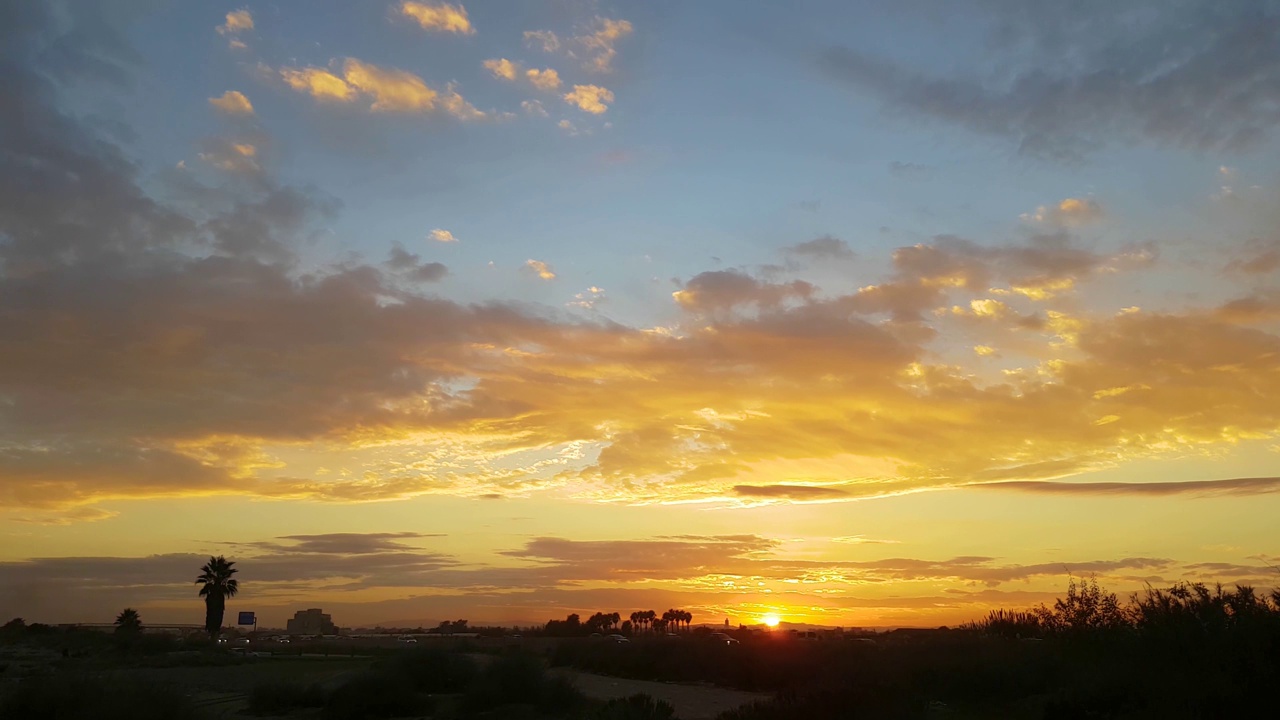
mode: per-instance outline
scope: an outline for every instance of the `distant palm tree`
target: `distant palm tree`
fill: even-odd
[[[131,608],[124,608],[115,620],[116,632],[122,634],[136,634],[140,633],[142,629],[142,625],[138,611]]]
[[[195,582],[201,585],[199,595],[205,598],[206,610],[205,627],[212,640],[216,643],[221,630],[225,609],[225,598],[236,596],[238,589],[238,581],[232,577],[238,570],[232,567],[235,563],[227,560],[222,556],[213,557],[201,568],[202,573]]]
[[[644,621],[647,629],[651,626],[657,621],[658,617],[655,611],[651,610],[647,610],[644,614]]]
[[[633,630],[642,626],[644,617],[644,613],[641,611],[634,611],[630,613],[629,618],[631,622]]]
[[[616,612],[611,612],[607,617],[607,623],[611,630],[617,627],[621,619],[620,614]]]
[[[685,624],[686,631],[690,626],[693,617],[691,613],[687,611],[681,611],[681,618]]]
[[[676,624],[678,630],[678,618],[677,611],[673,609],[669,609],[663,613],[661,617],[664,628],[671,626],[672,624]]]

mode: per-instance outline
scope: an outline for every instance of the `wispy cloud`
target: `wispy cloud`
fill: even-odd
[[[398,10],[401,15],[412,20],[425,30],[467,35],[475,33],[466,10],[461,4],[436,3],[418,2],[414,0],[404,0],[399,6]]]
[[[253,105],[244,94],[238,91],[226,91],[220,96],[209,99],[210,105],[220,111],[230,115],[248,116],[254,113]]]
[[[347,58],[342,64],[342,77],[323,68],[284,68],[280,70],[281,77],[293,89],[310,95],[320,101],[351,102],[363,98],[371,101],[369,109],[374,112],[401,113],[431,113],[441,111],[460,120],[484,120],[487,115],[470,104],[450,84],[443,93],[432,88],[420,77],[405,70],[381,67],[353,58]]]
[[[991,490],[1009,490],[1045,494],[1070,495],[1118,495],[1151,496],[1185,495],[1200,496],[1247,496],[1280,492],[1280,477],[1255,477],[1214,480],[1163,482],[1066,482],[1044,481],[1013,481],[977,484],[968,487]]]

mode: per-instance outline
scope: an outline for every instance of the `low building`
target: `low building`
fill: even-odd
[[[287,621],[286,632],[291,635],[336,635],[338,631],[329,614],[324,614],[320,608],[313,608],[296,612],[294,617]]]

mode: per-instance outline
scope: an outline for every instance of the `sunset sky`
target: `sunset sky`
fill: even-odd
[[[449,619],[528,624],[575,612],[689,609],[697,622],[782,620],[840,626],[937,625],[1052,600],[1074,574],[1123,593],[1179,580],[1280,585],[1280,2],[972,0],[968,2],[471,0],[192,2],[0,2],[0,621],[103,622],[130,605],[148,622],[203,622],[193,578],[211,553],[237,561],[242,589],[227,611],[254,610],[270,626],[306,607],[324,607],[340,626]]]

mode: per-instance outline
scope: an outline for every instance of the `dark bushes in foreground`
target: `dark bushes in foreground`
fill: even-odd
[[[323,717],[327,720],[369,720],[379,718],[409,717],[428,713],[431,709],[430,699],[416,692],[407,679],[394,673],[371,671],[355,676],[329,693],[324,705]]]
[[[0,700],[0,718],[28,720],[82,720],[86,718],[97,720],[188,720],[198,716],[196,708],[180,689],[168,685],[141,681],[68,674],[58,674],[26,680]]]
[[[285,715],[299,708],[316,708],[325,706],[326,694],[322,687],[317,684],[305,685],[299,682],[281,681],[258,683],[251,690],[249,696],[249,712],[258,715]]]

